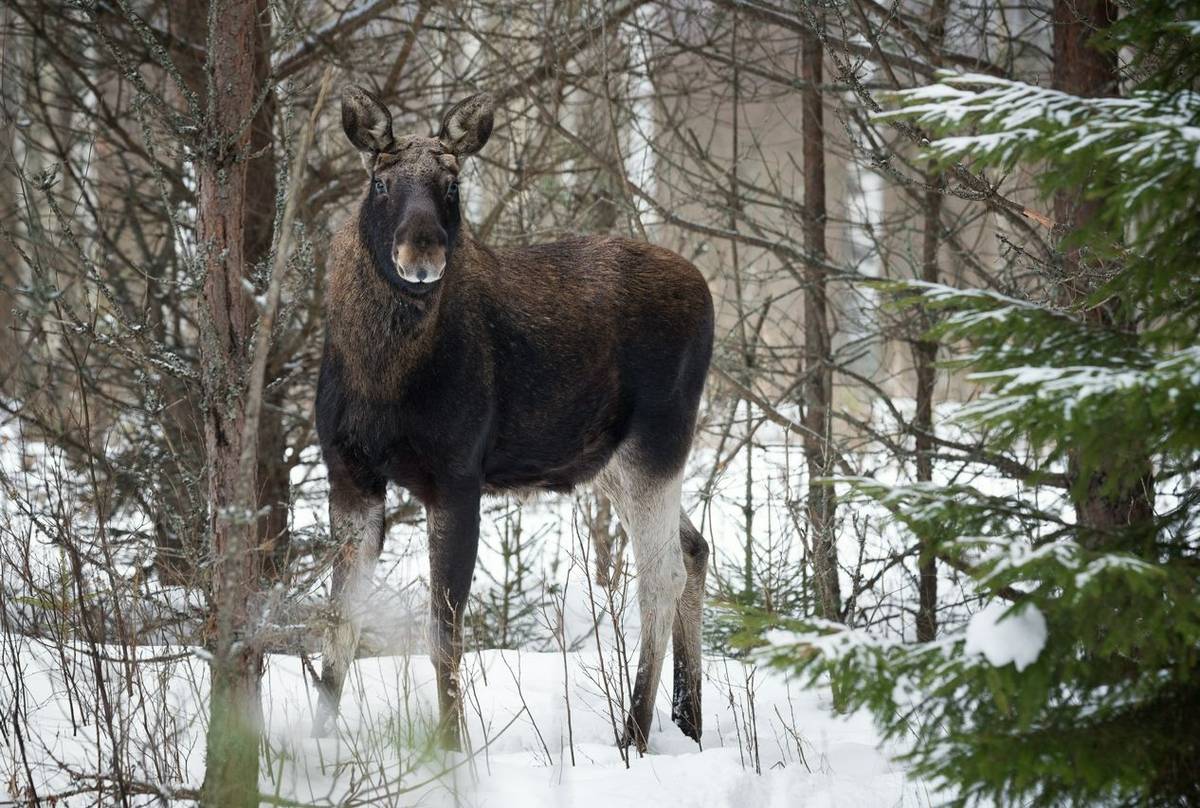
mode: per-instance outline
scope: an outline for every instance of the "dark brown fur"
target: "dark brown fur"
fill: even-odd
[[[392,152],[364,157],[372,176],[362,204],[333,240],[327,300],[327,340],[317,399],[318,428],[331,483],[331,520],[339,543],[374,542],[376,537],[340,535],[338,523],[374,524],[354,516],[377,506],[389,481],[407,488],[426,505],[429,514],[434,653],[448,744],[457,743],[459,624],[475,560],[480,492],[537,489],[563,492],[593,479],[620,450],[633,456],[645,480],[676,478],[686,459],[711,352],[713,313],[708,284],[689,262],[667,250],[627,239],[584,237],[522,248],[489,249],[461,230],[455,187],[459,157],[481,147],[491,129],[490,104],[472,98],[450,111],[439,138],[392,138],[389,122],[360,90],[343,99],[347,133],[356,144],[386,143]],[[699,739],[698,633],[687,658],[688,676],[676,675],[677,699],[690,713],[676,721]],[[697,618],[708,546],[689,524],[680,537],[687,549],[687,569]],[[417,255],[432,269],[443,254],[446,266],[437,283],[419,284],[403,278],[401,260]],[[643,705],[629,737],[643,746],[653,700],[653,683],[633,700]],[[336,707],[346,663],[326,665],[326,695]]]

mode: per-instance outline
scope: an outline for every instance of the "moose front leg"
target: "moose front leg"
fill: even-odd
[[[371,580],[384,539],[384,491],[364,492],[352,483],[340,480],[331,472],[331,491],[329,503],[330,526],[336,554],[333,563],[332,600],[333,606],[333,624],[326,632],[322,657],[322,671],[318,689],[318,706],[313,728],[313,737],[323,737],[331,732],[336,718],[346,675],[356,653],[364,615],[367,611]]]
[[[448,491],[439,491],[435,504],[427,507],[429,545],[431,604],[430,649],[436,675],[440,713],[439,740],[446,749],[461,750],[462,705],[459,667],[462,649],[462,623],[473,575],[478,546],[480,490],[479,485],[467,485]]]

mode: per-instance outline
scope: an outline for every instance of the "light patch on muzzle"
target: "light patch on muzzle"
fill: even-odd
[[[415,284],[433,284],[441,279],[445,271],[446,257],[444,248],[433,248],[417,251],[407,244],[403,244],[396,249],[393,256],[396,271],[403,280]]]

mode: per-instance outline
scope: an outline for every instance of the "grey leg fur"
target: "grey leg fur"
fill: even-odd
[[[333,538],[338,548],[333,568],[333,589],[334,624],[326,634],[322,658],[322,669],[317,711],[313,727],[313,737],[323,737],[333,730],[346,675],[356,653],[364,616],[369,608],[368,600],[372,578],[384,536],[384,496],[339,496],[336,491],[330,498],[330,521]]]
[[[641,650],[625,732],[625,743],[635,743],[644,752],[654,712],[654,699],[680,598],[685,589],[687,574],[680,539],[682,471],[664,479],[653,478],[640,470],[627,453],[619,452],[613,461],[600,476],[599,484],[603,492],[611,499],[632,543],[638,571],[638,594],[641,625]]]

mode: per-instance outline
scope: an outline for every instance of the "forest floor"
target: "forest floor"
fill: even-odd
[[[863,808],[928,805],[939,801],[926,784],[912,781],[890,756],[866,715],[833,716],[828,688],[806,688],[778,673],[715,654],[706,657],[702,746],[687,738],[670,721],[671,662],[663,676],[647,755],[623,754],[615,742],[614,719],[628,698],[616,674],[623,654],[632,670],[637,649],[636,575],[613,619],[589,581],[594,571],[577,504],[567,496],[522,505],[503,499],[486,507],[475,590],[486,595],[507,580],[498,550],[504,538],[520,535],[540,609],[517,614],[509,627],[521,651],[469,651],[463,660],[468,750],[452,755],[431,750],[435,705],[432,665],[421,651],[428,600],[422,577],[428,568],[423,525],[402,523],[391,528],[376,578],[379,588],[367,623],[409,641],[397,646],[412,653],[359,660],[349,677],[337,735],[310,739],[315,692],[310,671],[297,656],[269,656],[263,683],[264,742],[261,790],[276,805],[522,806],[656,806]],[[101,647],[106,660],[97,667],[86,652],[0,632],[0,805],[26,803],[31,778],[42,804],[85,806],[112,804],[94,793],[98,776],[109,783],[116,763],[142,793],[130,805],[182,805],[203,780],[209,665],[196,651],[182,646],[140,647],[135,665],[120,646]],[[788,436],[767,425],[758,434],[756,535],[764,541],[761,586],[780,585],[771,571],[801,570],[797,542],[788,542],[788,509],[797,471]],[[714,547],[710,580],[741,556],[738,500],[747,471],[739,459],[717,480],[701,526]],[[9,531],[30,539],[11,564],[0,564],[0,578],[13,593],[27,592],[20,566],[42,583],[39,592],[54,594],[67,578],[62,553],[13,513]],[[299,536],[321,535],[326,489],[314,447],[308,476],[296,477],[293,529]],[[14,437],[0,443],[0,465],[49,479],[52,459]],[[890,521],[879,516],[867,538],[870,557],[887,558],[896,541]],[[167,610],[196,610],[195,597],[164,589],[146,621]],[[58,620],[55,604],[31,596],[11,598],[8,608],[45,613],[42,622]],[[847,534],[842,552],[848,559],[863,555],[858,537]],[[896,604],[868,602],[864,592],[858,607],[886,614]],[[130,556],[122,570],[132,576],[145,559]],[[133,521],[122,527],[133,535],[147,526]],[[474,607],[497,612],[491,599]],[[553,652],[561,641],[572,651]]]
[[[264,682],[263,702],[267,731],[261,786],[276,804],[335,805],[516,806],[831,806],[922,806],[936,800],[886,756],[866,715],[836,717],[830,714],[828,691],[803,689],[773,671],[754,670],[732,659],[708,658],[706,666],[703,749],[670,723],[668,683],[662,688],[648,754],[625,759],[614,742],[612,721],[595,652],[553,653],[486,651],[468,655],[463,669],[467,696],[468,752],[448,754],[428,750],[434,696],[429,658],[417,655],[360,659],[349,678],[338,734],[324,739],[309,738],[314,692],[299,658],[270,657]],[[160,796],[202,783],[207,696],[207,664],[186,652],[181,658],[136,666],[136,685],[116,702],[114,720],[125,725],[123,759],[159,796],[145,796],[133,804],[164,804]],[[79,788],[71,773],[96,772],[98,763],[111,759],[104,732],[71,717],[93,711],[77,701],[87,695],[66,680],[60,650],[8,635],[3,640],[20,644],[22,705],[27,715],[26,754],[43,799]],[[0,803],[23,796],[5,790],[26,784],[24,761],[9,760],[0,783]],[[59,801],[59,805],[95,805],[95,794]],[[142,655],[172,656],[171,649],[142,649]],[[121,662],[106,662],[111,674],[120,675]]]

